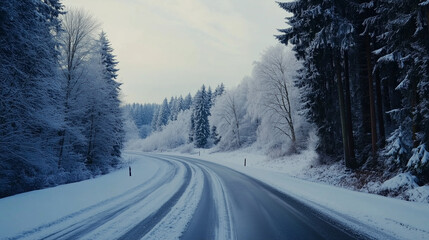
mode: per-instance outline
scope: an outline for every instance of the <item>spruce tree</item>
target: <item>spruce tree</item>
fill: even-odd
[[[210,135],[210,127],[208,118],[210,114],[209,101],[207,93],[204,84],[201,89],[197,93],[194,98],[193,107],[194,132],[194,137],[195,147],[202,148],[206,147],[207,141]]]
[[[103,105],[104,108],[99,110],[101,110],[100,115],[104,117],[104,121],[100,123],[104,136],[98,133],[99,144],[104,146],[105,151],[100,148],[99,153],[100,155],[104,154],[104,165],[116,166],[119,161],[124,140],[123,119],[123,115],[120,106],[120,101],[119,97],[121,84],[117,82],[118,72],[116,57],[113,54],[113,49],[105,33],[102,32],[99,39],[102,70],[105,87],[105,93]]]
[[[191,108],[192,106],[193,100],[191,94],[189,93],[185,98],[183,102],[183,110],[187,110]]]
[[[164,126],[166,126],[170,118],[170,108],[166,97],[163,101],[162,105],[160,107],[159,113],[156,125],[157,126],[157,130],[161,130]]]
[[[326,155],[335,157],[338,153],[337,141],[331,141],[339,135],[338,129],[341,129],[343,150],[346,165],[351,168],[356,168],[354,156],[353,137],[351,118],[347,118],[347,109],[351,107],[346,105],[349,95],[344,86],[343,81],[348,87],[348,72],[344,72],[348,65],[347,54],[350,48],[354,45],[353,32],[354,28],[352,23],[345,17],[348,4],[335,1],[324,1],[318,0],[306,1],[300,0],[295,2],[279,3],[280,7],[294,14],[288,18],[288,24],[292,27],[280,30],[283,34],[276,37],[280,42],[285,44],[292,43],[298,59],[303,59],[303,67],[299,72],[296,85],[300,88],[308,117],[311,122],[317,125],[318,134],[321,139],[318,151]],[[334,107],[335,108],[326,108],[326,103]],[[334,116],[339,116],[339,122]],[[338,126],[338,122],[342,123],[340,128]]]
[[[429,182],[429,162],[425,156],[429,156],[427,149],[429,137],[429,114],[429,96],[429,43],[428,39],[429,31],[429,10],[427,1],[422,2],[418,0],[406,1],[402,1],[380,0],[375,10],[377,15],[375,17],[368,19],[368,25],[375,22],[379,24],[377,39],[382,43],[383,47],[378,51],[379,57],[379,66],[381,70],[389,71],[386,67],[388,63],[392,64],[398,70],[397,80],[393,86],[395,90],[400,91],[402,97],[402,101],[399,108],[391,111],[393,116],[398,124],[396,130],[392,132],[389,141],[388,149],[394,148],[396,143],[403,142],[405,136],[411,136],[412,143],[408,144],[403,144],[404,148],[408,145],[412,146],[412,150],[408,152],[409,159],[406,165],[407,168],[420,176],[423,182]],[[398,159],[402,154],[397,154],[394,158]],[[403,161],[399,166],[405,166]],[[408,160],[401,157],[402,161]]]

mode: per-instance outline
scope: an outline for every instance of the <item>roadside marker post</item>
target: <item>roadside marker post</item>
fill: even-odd
[[[244,166],[246,166],[246,157],[244,160]]]
[[[131,173],[131,167],[129,165],[129,176],[133,175]]]

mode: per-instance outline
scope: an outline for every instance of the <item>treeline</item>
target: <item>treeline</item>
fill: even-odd
[[[11,0],[0,1],[0,197],[27,191],[85,179],[98,174],[104,174],[119,163],[124,135],[122,127],[122,115],[119,98],[120,85],[117,81],[117,62],[105,33],[98,34],[98,24],[92,17],[82,10],[72,9],[66,11],[59,0]]]
[[[267,49],[262,56],[261,60],[256,62],[251,76],[245,78],[239,86],[234,89],[226,90],[224,84],[218,85],[214,91],[209,87],[202,86],[191,99],[189,94],[185,99],[173,97],[169,102],[165,99],[153,116],[151,124],[153,131],[148,137],[141,141],[133,141],[130,148],[148,151],[162,151],[172,149],[189,152],[197,148],[212,148],[216,151],[227,151],[252,146],[267,153],[272,157],[276,157],[298,152],[308,147],[311,128],[299,113],[300,103],[297,90],[293,85],[293,78],[299,65],[291,51],[281,45]],[[128,108],[139,109],[130,105]],[[140,116],[146,119],[148,116]]]
[[[294,15],[287,18],[288,28],[281,30],[282,34],[277,37],[279,41],[285,44],[291,43],[298,59],[303,62],[295,84],[300,88],[301,96],[307,118],[316,126],[319,139],[318,152],[326,158],[337,159],[345,158],[345,165],[349,168],[388,169],[392,172],[411,171],[418,176],[421,183],[429,183],[429,154],[427,150],[429,138],[429,2],[418,0],[401,1],[387,0],[367,1],[363,0],[341,1],[309,0],[299,0],[286,3],[279,3],[280,7]]]
[[[159,104],[144,104],[134,103],[132,104],[127,104],[123,107],[125,114],[125,116],[129,118],[135,126],[135,130],[136,128],[138,132],[138,137],[143,138],[145,138],[150,135],[152,131],[151,126],[152,120],[155,113],[156,112],[158,112],[159,106]]]
[[[181,96],[171,97],[169,101],[165,98],[161,104],[137,104],[139,103],[128,104],[124,106],[124,110],[127,116],[132,120],[139,132],[139,137],[144,139],[153,133],[162,132],[170,123],[178,120],[179,115],[186,111],[187,112],[192,112],[192,114],[188,117],[189,123],[196,124],[196,126],[189,130],[189,142],[194,142],[194,135],[198,135],[203,131],[209,131],[211,129],[201,128],[200,121],[204,121],[210,114],[210,109],[216,97],[222,95],[225,87],[221,83],[213,93],[210,86],[207,90],[204,84],[201,88],[193,97],[190,93],[185,97]],[[206,133],[201,137],[205,138],[206,144],[209,137]],[[205,147],[205,144],[199,144],[198,147]]]
[[[190,109],[192,105],[192,97],[189,93],[184,99],[182,96],[178,97],[172,97],[169,102],[166,97],[158,108],[159,109],[153,113],[151,124],[151,128],[153,132],[161,131],[169,122],[177,120],[177,118],[180,112]]]

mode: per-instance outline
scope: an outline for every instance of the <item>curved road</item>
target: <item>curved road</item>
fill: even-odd
[[[227,193],[228,209],[231,221],[231,225],[233,230],[230,236],[233,239],[366,239],[367,237],[351,230],[345,226],[325,216],[295,199],[282,193],[271,187],[248,176],[226,167],[213,163],[202,161],[196,159],[176,156],[171,158],[193,164],[203,169],[205,177],[205,181],[203,196],[200,202],[200,206],[195,213],[190,224],[182,236],[183,239],[213,239],[216,225],[216,206],[212,200],[216,194],[213,190],[214,181],[213,177],[221,181],[222,187]]]
[[[327,239],[367,239],[371,237],[352,230],[345,225],[328,217],[298,200],[246,175],[221,165],[192,158],[177,156],[150,154],[137,154],[133,154],[156,162],[162,166],[151,180],[132,189],[119,196],[109,199],[52,223],[35,229],[13,239],[157,239],[170,239],[174,238],[187,239]],[[95,212],[88,217],[78,217],[91,211]]]

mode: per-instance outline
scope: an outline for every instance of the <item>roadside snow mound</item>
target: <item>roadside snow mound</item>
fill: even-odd
[[[378,189],[378,193],[383,195],[397,197],[405,200],[419,202],[429,202],[429,185],[421,186],[417,185],[417,178],[409,173],[401,173],[396,176],[384,182]]]
[[[420,202],[429,203],[429,186],[427,185],[419,187],[413,189],[409,189],[404,193],[408,200],[413,201]]]
[[[418,187],[418,186],[417,182],[416,184],[417,178],[409,173],[401,173],[396,176],[386,181],[381,185],[379,190],[382,191],[400,191],[404,189],[412,189]]]

